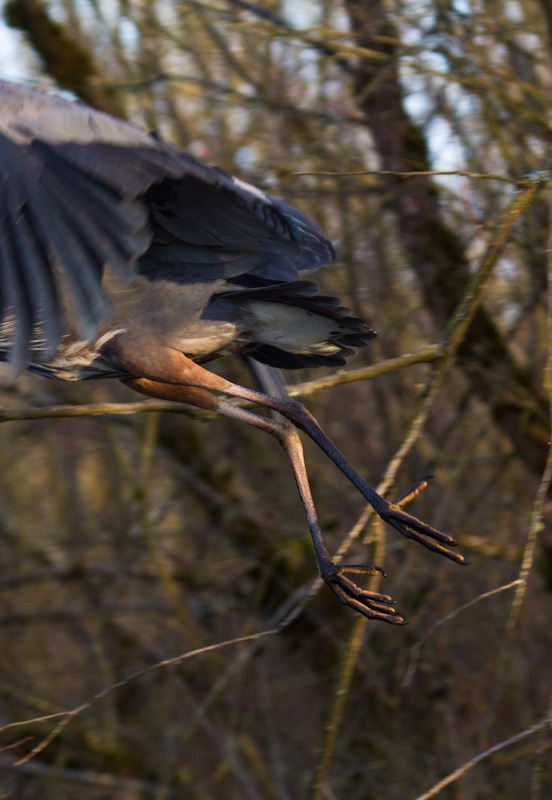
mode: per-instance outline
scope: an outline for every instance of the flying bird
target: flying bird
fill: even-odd
[[[321,577],[343,603],[370,618],[397,624],[404,622],[389,596],[364,590],[349,576],[378,574],[380,567],[334,563],[325,545],[309,487],[298,429],[312,438],[387,523],[404,536],[461,564],[464,558],[446,548],[457,542],[406,512],[404,506],[420,487],[395,504],[386,501],[365,481],[338,450],[303,405],[286,397],[273,397],[236,384],[209,371],[202,365],[223,354],[243,354],[272,367],[292,369],[308,366],[339,366],[376,334],[336,298],[320,294],[315,283],[300,278],[300,271],[331,264],[335,257],[334,249],[318,226],[295,207],[215,168],[205,165],[155,135],[79,103],[0,80],[0,360],[11,381],[25,368],[44,376],[69,381],[116,377],[140,393],[218,412],[268,432],[278,440],[289,458],[306,516]],[[227,398],[239,398],[280,413],[282,422],[232,404]]]

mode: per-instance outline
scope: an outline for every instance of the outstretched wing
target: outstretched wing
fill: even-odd
[[[335,251],[317,226],[297,209],[211,167],[206,166],[149,133],[80,104],[0,80],[0,356],[9,360],[13,377],[26,366],[31,348],[47,359],[55,352],[63,331],[70,325],[86,338],[93,339],[99,323],[109,315],[109,305],[100,285],[107,264],[122,278],[130,280],[137,270],[194,278],[232,277],[249,272],[272,281],[296,280],[297,270],[331,263]]]

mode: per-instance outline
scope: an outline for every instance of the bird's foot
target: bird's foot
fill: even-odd
[[[427,487],[428,481],[432,476],[426,476],[414,484],[412,488],[395,503],[387,503],[385,507],[378,508],[377,512],[381,518],[406,538],[413,539],[428,549],[442,555],[456,563],[464,565],[468,564],[463,555],[453,552],[442,545],[456,546],[456,540],[448,535],[441,532],[418,519],[404,510],[405,506]]]
[[[359,612],[369,619],[379,620],[393,624],[405,624],[404,620],[393,607],[394,601],[390,596],[363,590],[349,578],[347,574],[365,575],[374,576],[379,573],[386,575],[380,567],[368,565],[340,565],[330,561],[321,569],[321,574],[324,581],[332,590],[341,602]]]
[[[388,507],[378,511],[381,518],[406,538],[412,539],[431,551],[438,553],[459,564],[464,565],[469,564],[463,556],[450,550],[442,544],[456,547],[456,540],[426,524],[404,511],[400,505],[388,503]]]
[[[342,565],[329,561],[321,566],[321,574],[323,579],[336,595],[342,603],[354,609],[368,618],[401,625],[406,623],[393,606],[394,602],[390,596],[367,591],[360,588],[347,574],[375,576],[379,573],[386,575],[380,567],[368,565]],[[448,549],[443,545],[455,546],[456,542],[453,538],[424,523],[404,510],[405,506],[427,487],[428,481],[432,476],[426,476],[414,484],[409,491],[395,503],[384,502],[377,508],[377,512],[382,519],[407,538],[413,539],[431,551],[439,553],[459,564],[468,564],[463,556]]]

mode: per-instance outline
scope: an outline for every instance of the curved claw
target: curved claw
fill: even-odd
[[[368,565],[338,565],[331,562],[325,568],[322,575],[323,579],[336,595],[341,602],[359,612],[369,619],[377,620],[397,625],[406,624],[403,618],[393,607],[394,601],[390,596],[364,590],[347,577],[345,573],[369,575],[373,576],[379,573],[386,575],[380,567]]]

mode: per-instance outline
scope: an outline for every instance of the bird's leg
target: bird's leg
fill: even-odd
[[[346,574],[367,575],[374,576],[383,572],[380,567],[368,565],[340,565],[332,561],[324,543],[311,493],[304,461],[302,445],[298,433],[292,425],[272,420],[228,403],[204,389],[188,386],[162,383],[143,378],[123,380],[127,385],[141,393],[158,398],[171,400],[218,412],[229,417],[245,422],[274,436],[283,448],[289,459],[297,485],[313,543],[320,575],[324,581],[334,592],[341,602],[361,613],[368,618],[401,625],[404,621],[392,606],[393,600],[389,596],[362,590]]]
[[[397,503],[390,503],[378,494],[374,488],[358,473],[326,435],[310,412],[301,403],[288,399],[273,398],[251,389],[232,384],[230,388],[220,389],[228,394],[254,402],[277,411],[303,431],[331,458],[341,471],[357,488],[382,519],[407,538],[413,539],[431,551],[436,552],[460,564],[466,564],[465,557],[452,551],[442,545],[456,546],[456,542],[453,538],[433,528],[405,511],[403,507],[423,489],[424,478],[417,484]]]
[[[438,553],[460,564],[466,564],[465,558],[442,545],[446,544],[452,546],[456,545],[456,541],[406,512],[400,503],[394,504],[387,501],[357,472],[326,435],[310,412],[299,402],[288,399],[275,398],[233,383],[208,371],[178,351],[168,347],[156,348],[136,354],[129,351],[129,344],[123,340],[119,345],[115,338],[109,344],[111,358],[116,361],[132,375],[137,375],[167,384],[178,384],[208,389],[251,401],[261,406],[278,411],[295,426],[305,432],[334,462],[340,470],[357,488],[380,517],[407,538],[413,539],[431,551]]]

